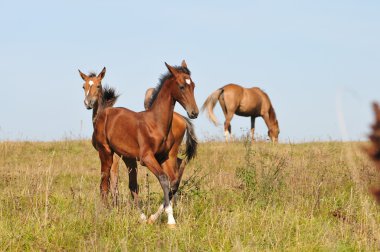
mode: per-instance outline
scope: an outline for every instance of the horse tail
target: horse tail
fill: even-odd
[[[201,109],[201,111],[204,111],[206,108],[208,113],[208,117],[216,126],[218,123],[215,115],[213,111],[213,110],[221,94],[222,94],[224,90],[225,89],[221,88],[212,93],[210,96],[208,96]]]
[[[103,93],[101,101],[101,106],[99,106],[103,109],[110,107],[114,107],[113,106],[116,102],[119,96],[120,95],[116,93],[115,89],[107,86],[105,86],[102,91]]]
[[[194,127],[191,121],[187,118],[182,116],[186,123],[186,151],[185,149],[186,161],[188,162],[196,156],[197,152],[198,142],[194,129]]]

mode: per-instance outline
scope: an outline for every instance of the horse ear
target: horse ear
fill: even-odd
[[[106,72],[106,68],[105,66],[99,74],[98,74],[97,78],[100,78],[101,81],[104,77]]]
[[[172,73],[175,77],[178,73],[178,71],[176,69],[165,62],[166,67],[167,67],[171,74]]]
[[[181,64],[181,65],[183,68],[187,68],[187,65],[185,60],[183,60]]]
[[[78,69],[80,75],[82,79],[86,81],[88,78],[88,76],[87,75],[83,73]]]

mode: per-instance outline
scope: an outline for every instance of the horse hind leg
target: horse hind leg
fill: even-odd
[[[232,115],[228,115],[227,114],[226,119],[224,123],[224,131],[226,143],[227,142],[231,141],[231,122],[233,115],[232,113]]]
[[[142,211],[139,204],[139,187],[137,179],[138,172],[136,160],[135,159],[131,159],[123,158],[123,160],[127,168],[129,179],[129,187],[134,204],[137,210],[139,211],[140,215],[140,220],[144,222],[148,219],[147,218],[146,216]]]
[[[184,170],[187,164],[187,161],[177,157],[174,158],[176,159],[175,166],[176,164],[175,169],[176,171],[171,178],[169,175],[170,181],[170,189],[169,198],[173,205],[174,205],[175,201],[175,197],[177,192],[178,192],[179,187],[182,177]]]
[[[118,206],[118,198],[119,194],[118,187],[119,167],[119,164],[120,158],[118,155],[114,154],[113,157],[113,162],[111,167],[110,176],[110,189],[112,197],[113,202],[113,206]]]
[[[183,174],[185,168],[188,162],[186,159],[184,160],[180,158],[177,158],[177,166],[179,169],[178,175],[177,184],[175,188],[176,189],[174,193],[173,193],[175,197],[177,190],[178,192],[179,185],[181,181]]]

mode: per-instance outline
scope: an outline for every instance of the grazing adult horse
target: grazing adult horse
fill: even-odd
[[[164,198],[163,209],[168,216],[168,225],[175,225],[175,221],[172,207],[170,203],[173,193],[169,186],[169,179],[161,164],[168,159],[169,152],[174,143],[174,138],[171,129],[174,107],[177,101],[182,105],[187,112],[190,118],[196,118],[199,112],[194,97],[194,85],[185,61],[183,61],[181,67],[174,67],[165,63],[169,72],[161,78],[160,83],[152,99],[152,107],[147,111],[139,112],[135,112],[125,108],[117,108],[109,107],[102,110],[98,115],[94,126],[93,141],[98,151],[101,162],[101,180],[100,189],[102,198],[106,203],[109,190],[110,172],[113,161],[113,153],[122,156],[124,161],[132,162],[138,159],[140,163],[148,168],[158,179],[163,190]]]
[[[253,143],[254,139],[255,121],[256,117],[262,117],[264,120],[268,128],[268,135],[273,142],[277,142],[279,133],[280,131],[275,111],[267,94],[258,87],[248,88],[244,88],[235,84],[228,84],[214,91],[205,101],[201,109],[203,111],[207,109],[209,119],[216,125],[218,124],[215,116],[213,110],[218,100],[225,116],[224,128],[225,136],[227,142],[231,134],[231,121],[234,114],[246,117],[251,117],[251,137]]]

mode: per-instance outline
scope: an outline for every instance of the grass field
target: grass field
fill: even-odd
[[[173,230],[166,228],[166,215],[153,225],[139,223],[137,212],[132,206],[125,166],[121,164],[120,185],[121,203],[117,208],[107,209],[102,206],[99,198],[100,162],[89,140],[40,143],[32,142],[0,142],[0,249],[14,251],[34,250],[75,251],[240,251],[284,250],[289,251],[339,251],[356,250],[371,251],[380,249],[380,208],[368,192],[371,184],[379,183],[379,179],[371,163],[361,149],[362,143],[343,143],[337,142],[271,145],[267,143],[247,144],[243,141],[234,143],[208,142],[200,144],[197,158],[187,166],[184,177],[185,185],[177,199],[174,211],[178,226]],[[154,212],[161,202],[162,192],[156,179],[150,174],[147,182],[146,177],[147,169],[141,166],[139,172],[142,206],[146,215]]]

